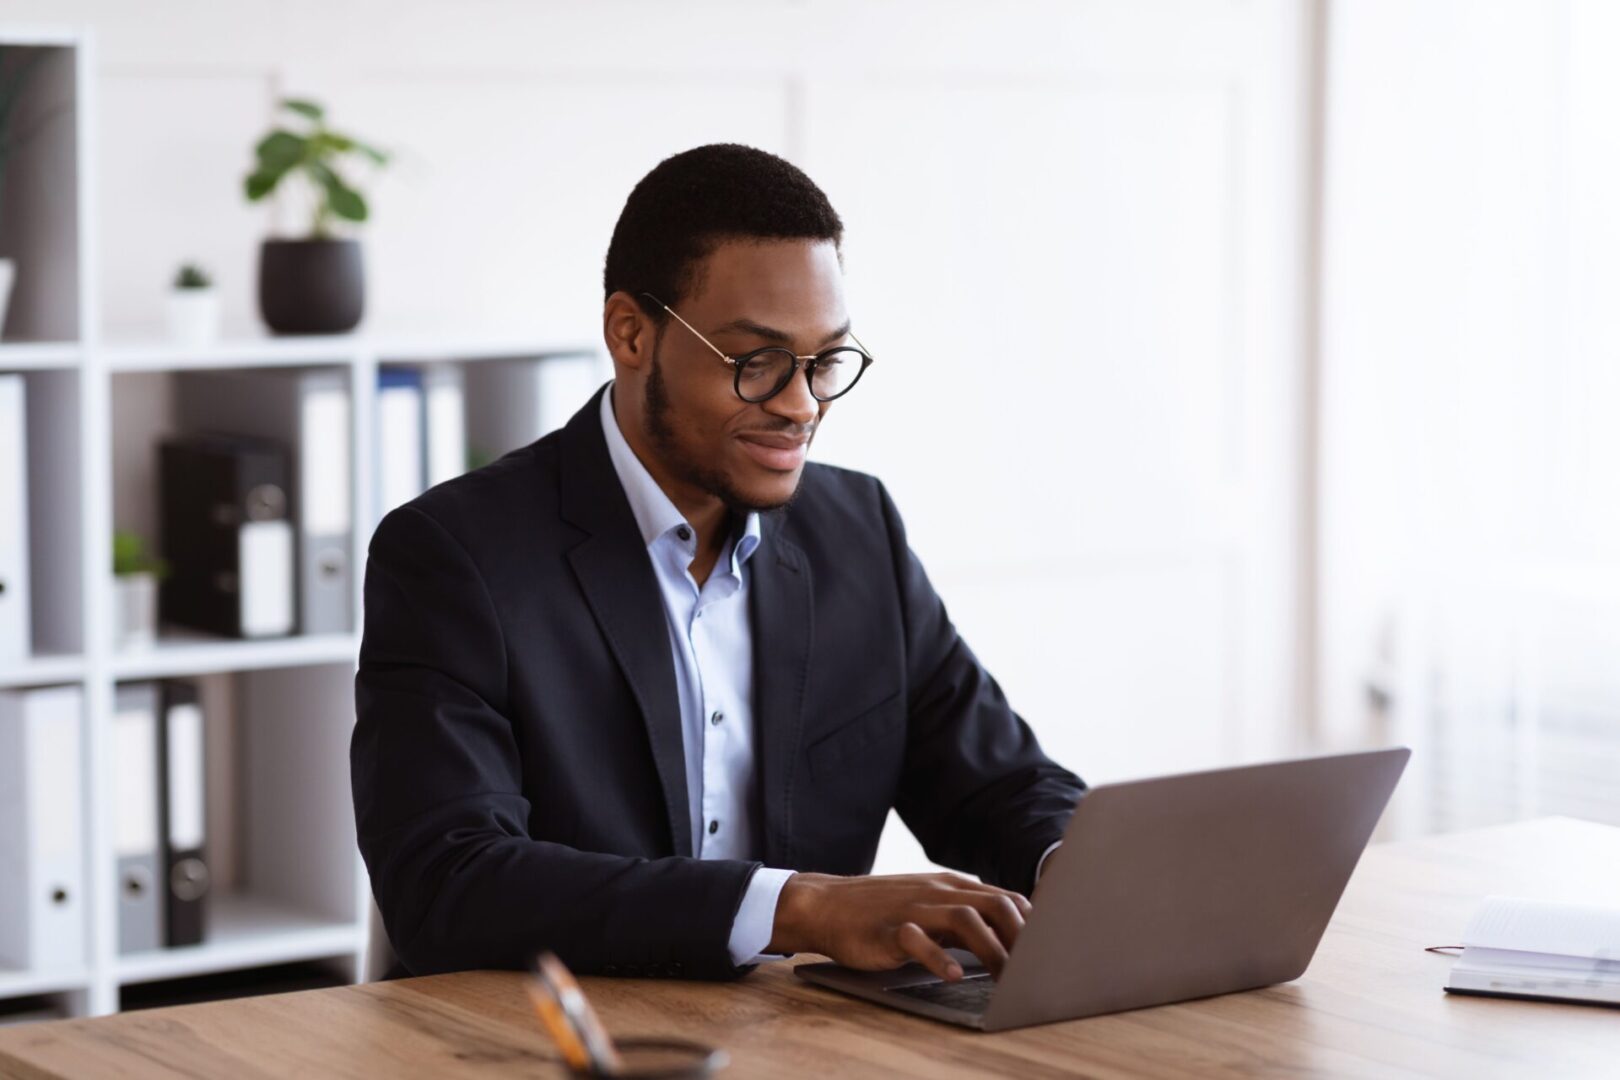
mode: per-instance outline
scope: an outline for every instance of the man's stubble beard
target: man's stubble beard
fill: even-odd
[[[750,499],[733,488],[726,476],[718,470],[691,459],[680,445],[670,420],[671,406],[660,362],[661,340],[655,339],[651,368],[644,390],[645,433],[657,449],[665,465],[681,480],[698,488],[719,499],[732,513],[766,512],[788,508],[795,500],[802,482],[803,473],[787,498],[778,502],[762,503]]]

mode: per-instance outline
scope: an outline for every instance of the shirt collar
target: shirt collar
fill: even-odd
[[[660,539],[685,526],[690,536],[683,544],[695,550],[695,531],[647,470],[626,440],[616,418],[612,403],[616,381],[603,393],[600,414],[603,431],[612,464],[628,500],[644,542],[649,549]],[[760,514],[750,511],[746,517],[743,532],[731,550],[730,563],[734,572],[752,556],[762,539]]]

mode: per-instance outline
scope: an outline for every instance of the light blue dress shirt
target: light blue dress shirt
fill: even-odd
[[[601,420],[610,457],[645,544],[660,588],[674,663],[681,718],[693,850],[701,859],[755,859],[756,826],[749,803],[755,777],[752,701],[753,654],[747,599],[750,560],[762,540],[759,514],[748,514],[741,538],[728,539],[708,579],[700,589],[688,569],[696,553],[697,534],[639,460],[624,437],[614,413],[612,388],[602,396]],[[761,958],[773,934],[776,907],[783,886],[795,871],[762,867],[751,876],[727,942],[732,963],[740,965]],[[1038,862],[1036,879],[1060,842],[1050,845]]]
[[[752,639],[748,609],[749,562],[762,540],[759,514],[749,513],[741,536],[727,541],[711,574],[700,589],[688,569],[696,553],[697,533],[647,471],[625,439],[614,414],[611,390],[602,396],[601,420],[610,457],[645,544],[660,588],[674,664],[681,719],[693,851],[700,859],[756,859],[756,829],[750,804],[755,778]],[[761,867],[751,876],[730,933],[729,950],[733,964],[744,964],[760,956],[773,934],[776,905],[783,886],[794,871]]]

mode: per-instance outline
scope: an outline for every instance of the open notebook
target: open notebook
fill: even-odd
[[[1445,990],[1453,992],[1620,1006],[1620,909],[1491,896],[1475,911],[1463,934],[1464,949],[1452,968]]]

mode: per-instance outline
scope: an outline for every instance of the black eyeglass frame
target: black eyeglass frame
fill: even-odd
[[[794,354],[786,346],[768,346],[735,356],[729,356],[716,346],[671,308],[649,292],[643,291],[639,293],[666,311],[701,340],[723,361],[734,369],[734,391],[739,399],[754,405],[770,400],[787,387],[802,364],[808,389],[815,400],[825,403],[838,399],[854,388],[874,359],[852,331],[849,336],[854,339],[859,347],[839,346],[811,355]],[[762,396],[750,397],[743,393],[741,387],[741,375],[747,362],[771,351],[785,353],[792,357],[792,364],[777,384]],[[830,355],[841,352],[854,352],[862,358],[861,368],[846,387],[830,397],[824,397],[817,393],[813,380],[816,366]]]

